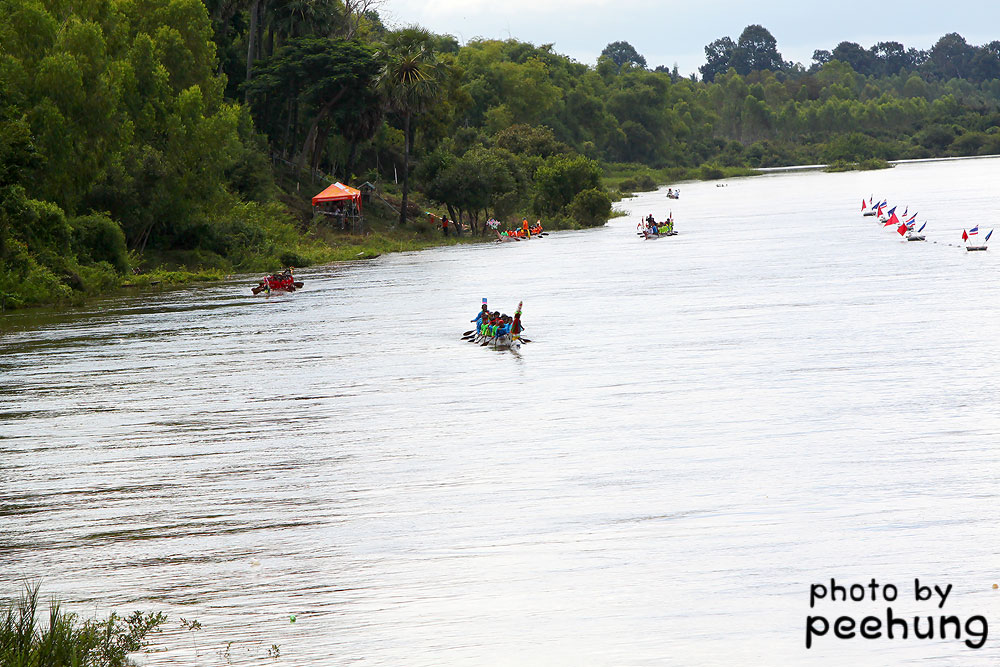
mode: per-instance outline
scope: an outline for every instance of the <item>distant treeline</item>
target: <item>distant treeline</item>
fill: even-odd
[[[970,45],[959,33],[948,33],[942,37],[928,50],[905,47],[902,43],[894,41],[881,41],[867,49],[854,42],[843,41],[831,50],[815,50],[808,73],[814,73],[827,63],[834,60],[847,64],[856,72],[867,77],[884,77],[897,75],[904,71],[918,73],[926,79],[945,81],[956,78],[978,83],[1000,78],[1000,39],[981,46]],[[744,77],[754,71],[765,70],[799,76],[808,72],[801,64],[785,61],[777,49],[776,40],[767,29],[759,25],[747,26],[735,42],[729,37],[719,38],[705,47],[707,63],[700,68],[703,81],[713,81],[715,76],[732,68]]]
[[[761,26],[748,26],[736,41],[724,37],[707,46],[701,81],[661,66],[654,69],[626,41],[609,44],[594,67],[556,53],[552,46],[492,40],[459,41],[417,28],[386,29],[376,12],[378,0],[104,0],[0,0],[0,300],[8,306],[48,301],[114,286],[134,266],[162,257],[227,271],[305,264],[325,256],[308,231],[324,223],[290,216],[286,205],[312,192],[309,174],[320,172],[347,183],[377,183],[398,206],[401,229],[427,207],[436,207],[480,231],[489,216],[508,221],[528,216],[566,227],[604,223],[619,182],[607,175],[664,173],[674,177],[718,177],[733,168],[824,162],[1000,153],[1000,42],[971,47],[959,35],[946,35],[926,53],[884,41],[868,49],[844,42],[829,52],[818,51],[810,68],[784,62],[773,36]]]

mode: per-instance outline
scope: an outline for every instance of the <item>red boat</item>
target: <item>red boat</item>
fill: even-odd
[[[297,289],[302,288],[304,283],[300,281],[295,281],[290,269],[279,274],[274,274],[267,276],[261,281],[257,287],[252,288],[252,291],[255,295],[263,291],[269,293],[273,291],[280,291],[293,292]]]

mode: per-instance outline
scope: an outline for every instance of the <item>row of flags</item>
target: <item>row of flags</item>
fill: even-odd
[[[979,231],[978,225],[967,231],[963,229],[962,241],[969,241],[972,236],[978,235]],[[983,244],[987,243],[993,231],[992,228],[985,236],[983,240]]]
[[[873,210],[884,227],[892,226],[896,226],[896,230],[901,236],[905,236],[909,231],[914,231],[916,224],[917,212],[910,216],[908,215],[908,205],[902,214],[902,218],[896,216],[896,205],[886,211],[887,218],[883,221],[883,211],[888,205],[887,200],[881,200],[877,205],[871,196],[867,203],[862,198],[862,213],[869,209]],[[915,233],[919,233],[923,230],[927,223],[925,221]]]
[[[883,220],[883,212],[888,206],[887,200],[882,200],[876,204],[871,196],[868,201],[862,200],[862,213],[872,210],[884,227],[895,226],[898,233],[902,236],[915,229],[917,212],[908,218],[908,205],[904,211],[901,218],[896,215],[896,205],[884,212],[888,216]],[[970,238],[979,234],[978,225],[969,230],[963,230],[962,240],[968,242]],[[993,231],[992,229],[985,236],[982,243],[988,242]],[[925,221],[915,233],[921,233],[927,224]]]

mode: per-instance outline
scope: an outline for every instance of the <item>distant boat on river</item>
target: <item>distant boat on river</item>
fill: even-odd
[[[993,231],[992,229],[985,236],[981,245],[971,245],[972,237],[978,235],[979,232],[978,225],[967,231],[963,230],[962,239],[967,242],[966,249],[968,251],[984,251],[988,249],[987,243]]]

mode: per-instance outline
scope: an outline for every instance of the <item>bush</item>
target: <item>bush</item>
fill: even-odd
[[[892,168],[894,165],[881,158],[872,158],[861,161],[858,165],[858,170],[875,170]]]
[[[107,262],[119,273],[127,273],[131,267],[124,233],[118,223],[102,213],[74,218],[70,221],[72,232],[72,248],[81,263]]]
[[[950,152],[956,155],[963,156],[969,156],[979,154],[983,146],[987,144],[989,137],[987,134],[979,132],[968,132],[956,138],[955,138],[950,147]]]
[[[610,217],[612,203],[610,197],[602,190],[595,188],[580,191],[574,198],[568,208],[570,215],[583,226],[591,227],[605,224]]]
[[[657,188],[657,183],[649,173],[644,173],[634,178],[628,178],[622,181],[618,189],[623,192],[639,192],[652,191]]]
[[[279,258],[280,262],[283,267],[300,267],[307,266],[311,263],[309,259],[292,251],[284,251]]]
[[[422,218],[417,220],[410,225],[411,229],[418,234],[427,237],[431,236],[435,230],[434,227]]]
[[[578,155],[573,157],[555,156],[546,159],[536,172],[535,183],[537,190],[534,205],[536,214],[546,215],[555,213],[570,203],[581,190],[599,187],[602,174],[602,170],[596,162],[582,156]]]
[[[857,166],[856,163],[849,162],[845,160],[838,159],[828,165],[824,170],[826,172],[843,172],[856,170]]]
[[[718,180],[725,177],[723,170],[717,166],[706,164],[700,168],[700,176],[702,180]]]
[[[72,290],[48,267],[37,261],[28,251],[26,245],[18,241],[10,240],[7,246],[7,262],[0,264],[0,300],[5,308],[15,308],[62,300],[72,296]]]

